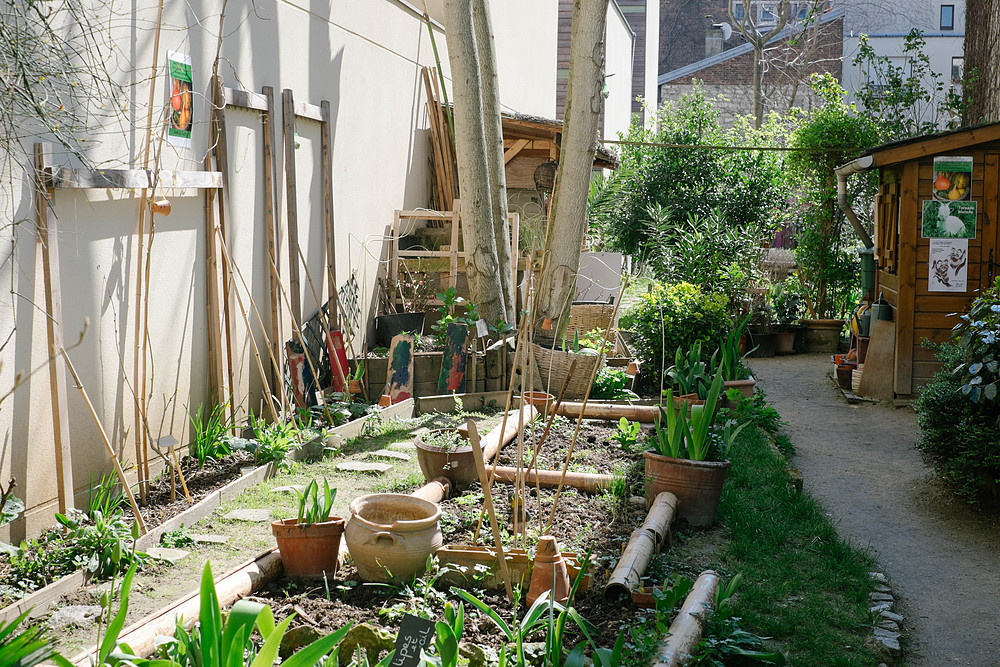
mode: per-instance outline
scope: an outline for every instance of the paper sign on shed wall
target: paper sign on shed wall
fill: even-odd
[[[968,264],[968,239],[930,239],[929,243],[928,280],[928,292],[966,292],[968,284],[967,280]]]

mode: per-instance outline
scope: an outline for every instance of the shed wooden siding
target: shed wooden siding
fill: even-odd
[[[928,264],[930,240],[922,237],[921,226],[922,202],[931,199],[933,166],[933,155],[884,168],[880,172],[880,200],[893,190],[888,184],[899,183],[898,231],[897,239],[898,264],[895,276],[887,270],[887,264],[880,256],[878,265],[876,293],[883,293],[887,301],[894,306],[897,332],[895,359],[895,393],[901,396],[916,394],[940,366],[932,351],[923,345],[924,341],[943,342],[949,339],[953,327],[960,320],[953,314],[966,312],[981,288],[986,286],[990,253],[992,249],[994,262],[1000,262],[997,234],[998,196],[1000,179],[1000,140],[973,147],[955,149],[938,155],[971,155],[973,159],[971,198],[978,203],[976,239],[969,239],[968,272],[968,288],[965,294],[928,291]],[[882,233],[892,225],[883,218],[892,211],[880,201],[876,205],[876,228]],[[885,246],[884,239],[877,238],[878,247]],[[998,265],[993,276],[1000,275]]]

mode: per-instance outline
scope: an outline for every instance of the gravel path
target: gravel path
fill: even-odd
[[[913,446],[919,434],[914,411],[870,404],[849,405],[827,377],[830,367],[829,356],[797,355],[751,360],[759,385],[788,423],[786,430],[797,451],[792,464],[802,472],[805,489],[821,500],[835,520],[842,535],[862,546],[871,548],[891,582],[898,600],[897,611],[904,615],[905,665],[936,667],[951,665],[1000,666],[1000,521],[954,501],[940,486]]]

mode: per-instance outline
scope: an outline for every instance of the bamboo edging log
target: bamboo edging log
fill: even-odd
[[[598,493],[609,487],[613,479],[612,475],[594,473],[568,472],[565,477],[564,485],[572,487],[590,494]],[[545,487],[556,487],[562,478],[561,470],[530,470],[523,473],[525,483],[532,483]],[[518,478],[518,468],[506,466],[496,466],[495,471],[495,481],[515,484]]]
[[[67,367],[99,431],[108,454],[111,458],[123,492],[126,496],[135,515],[136,521],[142,535],[147,532],[146,526],[117,457],[105,430],[89,397],[65,349],[60,347],[60,352],[64,359]]]
[[[666,637],[652,663],[651,667],[677,667],[687,663],[701,638],[707,617],[714,611],[715,594],[720,582],[720,577],[715,571],[707,570],[700,575],[668,630]]]
[[[430,481],[409,495],[420,498],[436,504],[441,502],[449,496],[451,488],[451,481],[444,477],[439,477]]]
[[[604,593],[605,599],[611,600],[627,596],[639,586],[640,580],[653,556],[669,538],[669,531],[676,513],[678,499],[673,493],[665,491],[658,494],[651,507],[643,524],[631,534],[630,540],[605,586]]]
[[[468,420],[469,438],[484,497],[484,508],[488,514],[492,530],[494,534],[500,571],[503,578],[508,599],[514,600],[510,572],[507,565],[502,542],[502,536],[496,516],[492,499],[492,488],[489,481],[484,459],[484,454],[480,446],[480,440],[474,420]]]
[[[616,419],[623,417],[643,423],[653,423],[659,421],[659,406],[653,405],[625,405],[602,403],[566,402],[553,409],[558,415],[569,417],[575,417],[582,413],[584,419]]]

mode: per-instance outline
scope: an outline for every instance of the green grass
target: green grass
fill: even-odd
[[[737,615],[742,617],[744,627],[762,636],[773,637],[772,643],[784,651],[792,664],[841,666],[872,665],[880,662],[865,641],[873,632],[868,596],[874,587],[867,573],[876,569],[873,557],[840,538],[819,503],[809,496],[789,489],[784,463],[769,446],[765,434],[756,429],[746,429],[730,452],[732,461],[718,514],[724,537],[715,557],[726,574],[744,573],[744,582],[733,606]]]

